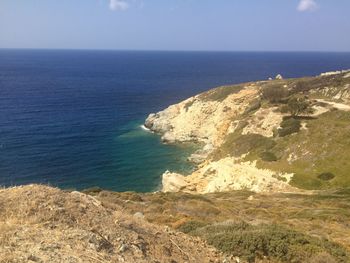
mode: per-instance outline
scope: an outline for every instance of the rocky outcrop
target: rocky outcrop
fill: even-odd
[[[201,167],[189,176],[184,176],[174,173],[166,172],[163,176],[163,192],[178,192],[180,191],[192,193],[208,193],[229,191],[247,189],[257,192],[279,192],[294,191],[295,189],[288,184],[294,174],[286,174],[278,173],[265,169],[258,169],[256,166],[256,162],[242,162],[237,159],[228,157],[215,162],[208,162]]]
[[[350,70],[341,70],[337,71],[333,71],[321,73],[320,76],[330,76],[346,73],[350,73]]]
[[[248,83],[247,86],[236,93],[230,94],[222,100],[209,100],[206,96],[211,96],[213,91],[195,96],[155,114],[150,114],[145,123],[146,127],[155,132],[161,134],[162,141],[167,143],[184,142],[201,142],[205,146],[189,156],[189,160],[201,167],[187,177],[177,173],[165,172],[162,179],[163,191],[168,192],[176,192],[180,191],[196,193],[204,193],[233,190],[248,189],[260,192],[290,190],[289,184],[277,179],[279,175],[267,170],[261,170],[255,167],[255,163],[241,163],[233,158],[227,158],[214,162],[206,161],[211,152],[221,145],[227,135],[235,131],[239,125],[239,121],[235,121],[249,110],[256,103],[260,95],[260,89],[258,85]],[[252,115],[243,131],[243,134],[256,133],[269,137],[273,136],[273,129],[277,128],[282,120],[283,115],[276,112],[274,108],[261,108]]]
[[[250,151],[262,144],[276,145],[279,140],[278,129],[289,112],[284,110],[287,101],[271,101],[261,94],[265,88],[279,88],[284,89],[294,96],[307,96],[314,110],[306,119],[317,118],[321,115],[333,110],[350,111],[350,84],[349,71],[326,72],[319,76],[296,79],[285,79],[280,75],[276,76],[275,80],[255,82],[232,86],[220,87],[203,93],[171,106],[164,110],[157,113],[150,114],[145,122],[145,126],[152,131],[160,134],[163,142],[168,143],[197,142],[202,146],[187,159],[197,165],[195,171],[187,176],[167,171],[163,176],[163,192],[176,192],[181,191],[193,193],[207,193],[246,189],[258,192],[296,191],[289,183],[293,176],[291,172],[282,173],[279,166],[273,166],[265,162],[276,162],[285,155],[281,147],[287,147],[288,142],[280,143],[278,157],[266,149],[256,152],[252,159],[238,158],[241,154],[249,155]],[[250,136],[251,140],[260,140],[248,151],[235,155],[230,153],[230,145],[239,146],[239,136]],[[300,131],[308,131],[308,126],[305,119],[300,124]],[[285,164],[290,162],[284,158]],[[221,153],[214,158],[215,153]],[[268,166],[271,170],[262,168]],[[268,160],[263,160],[263,155]]]
[[[203,94],[188,99],[175,105],[169,107],[163,111],[149,115],[145,122],[145,126],[151,130],[162,135],[162,141],[167,143],[184,142],[201,142],[212,145],[215,147],[221,144],[224,138],[227,134],[232,120],[244,112],[251,102],[259,96],[259,88],[256,86],[249,86],[239,92],[228,95],[223,101],[211,100],[206,100]]]

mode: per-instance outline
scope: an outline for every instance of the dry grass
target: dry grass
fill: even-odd
[[[44,186],[30,185],[26,186],[0,190],[0,262],[169,262],[176,261],[207,262],[221,259],[221,255],[215,250],[209,247],[199,240],[149,223],[139,218],[130,215],[121,207],[115,204],[113,209],[106,208],[94,197],[77,192],[68,193],[57,189]]]
[[[140,211],[144,214],[148,221],[159,224],[165,224],[172,227],[179,228],[187,222],[192,221],[199,222],[199,224],[211,224],[231,220],[248,222],[250,224],[273,224],[277,223],[283,226],[315,237],[328,239],[342,245],[350,250],[350,191],[344,190],[342,191],[328,191],[300,194],[289,194],[285,193],[267,194],[257,194],[247,191],[241,191],[220,193],[201,195],[192,195],[180,193],[167,193],[141,194],[142,202],[128,200],[128,195],[119,194],[117,195],[111,192],[103,191],[96,197],[100,200],[107,206],[112,207],[116,204],[121,204],[125,210],[131,213]]]

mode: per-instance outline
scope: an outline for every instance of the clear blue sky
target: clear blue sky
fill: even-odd
[[[350,0],[345,0],[0,0],[0,48],[61,48],[84,49],[119,49],[142,50],[228,50],[240,51],[245,50],[270,51],[350,51]]]

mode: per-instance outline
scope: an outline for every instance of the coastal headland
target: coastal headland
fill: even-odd
[[[162,190],[153,193],[119,192],[107,191],[96,187],[81,191],[65,190],[43,185],[28,185],[0,189],[0,262],[161,262],[172,263],[179,262],[286,263],[292,262],[329,263],[350,263],[350,212],[350,136],[350,71],[327,72],[318,76],[284,80],[281,76],[273,80],[260,81],[216,88],[190,98],[149,116],[145,122],[145,128],[160,135],[164,144],[195,142],[200,148],[188,158],[197,168],[190,174],[179,174],[166,171],[162,179]]]
[[[350,186],[348,175],[350,168],[349,140],[350,98],[350,70],[323,73],[318,76],[293,79],[283,79],[281,75],[272,80],[252,82],[228,86],[219,87],[189,98],[162,111],[150,114],[145,123],[145,127],[159,134],[164,143],[175,143],[194,142],[202,147],[188,159],[198,166],[193,173],[184,175],[167,171],[162,176],[163,192],[209,193],[245,189],[257,192],[291,192],[295,191],[327,189]]]

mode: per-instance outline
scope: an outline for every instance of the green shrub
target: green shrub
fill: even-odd
[[[282,85],[277,85],[268,86],[262,89],[262,98],[269,101],[271,103],[278,103],[283,102],[289,95],[289,91],[285,88],[280,86]]]
[[[254,151],[259,152],[265,151],[271,149],[276,144],[273,139],[265,137],[259,134],[245,134],[247,135],[242,135],[235,140],[231,146],[232,151],[234,156],[240,156],[243,154]]]
[[[260,158],[264,161],[269,162],[273,162],[278,160],[278,159],[275,154],[271,152],[265,151],[264,153],[263,151],[260,155]]]
[[[304,114],[308,115],[313,113],[314,111],[312,107],[310,102],[304,97],[293,97],[288,100],[288,101],[286,110],[290,113],[292,117],[294,117],[299,116]]]
[[[206,226],[207,224],[202,222],[196,221],[192,220],[194,221],[189,221],[181,225],[178,229],[180,231],[184,233],[189,233],[196,230],[197,229]]]
[[[213,89],[201,94],[200,94],[198,98],[204,101],[218,101],[220,102],[226,99],[229,95],[239,93],[243,88],[244,90],[244,86],[238,85],[235,85],[231,86],[224,86]]]
[[[329,181],[333,179],[334,177],[335,179],[335,175],[333,173],[327,172],[326,173],[322,173],[317,176],[318,178],[324,181]]]
[[[282,127],[278,129],[278,135],[281,137],[283,137],[300,131],[301,125],[301,124],[300,120],[297,120],[293,118],[290,118],[283,120],[280,126]]]
[[[252,101],[245,111],[245,114],[248,114],[257,110],[261,107],[261,103],[260,99],[256,99]]]
[[[337,260],[332,256],[325,252],[321,252],[323,253],[320,253],[314,256],[310,259],[310,263],[337,263]]]
[[[348,262],[349,258],[345,249],[339,245],[323,239],[319,239],[311,236],[276,225],[260,225],[254,226],[243,222],[241,223],[222,224],[212,225],[196,229],[191,234],[202,237],[211,245],[224,252],[232,255],[241,257],[249,262],[254,262],[258,259],[266,257],[281,262],[306,262],[320,253],[326,253],[332,258],[336,259],[336,262]]]
[[[92,187],[82,190],[82,194],[83,193],[91,195],[97,195],[104,190],[97,186],[94,187]]]

